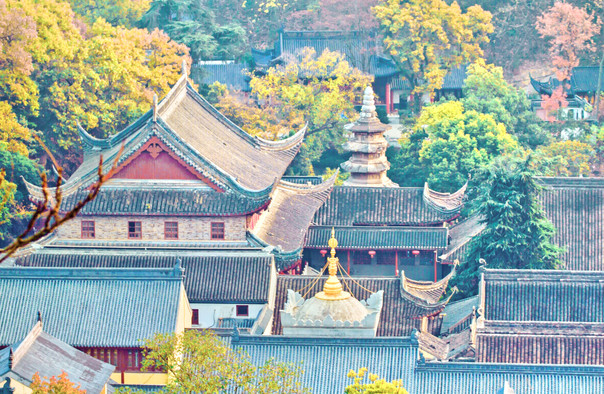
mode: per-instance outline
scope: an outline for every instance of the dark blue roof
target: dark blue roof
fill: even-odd
[[[192,72],[194,72],[197,68],[201,73],[201,79],[196,82],[209,85],[215,82],[218,82],[225,85],[232,90],[238,90],[246,92],[250,92],[249,79],[245,74],[248,69],[247,65],[240,63],[233,63],[222,62],[220,63],[199,64],[193,65]]]
[[[336,226],[335,232],[339,248],[348,249],[374,249],[378,250],[383,249],[389,250],[394,249],[413,249],[426,250],[445,249],[447,246],[447,241],[448,229],[443,227],[392,227],[370,226]],[[311,226],[308,230],[305,243],[305,247],[310,248],[325,248],[332,228],[331,226]]]
[[[465,84],[465,80],[467,76],[467,64],[462,66],[456,67],[452,69],[448,72],[444,78],[443,83],[441,90],[458,90],[463,88]]]
[[[159,332],[175,332],[182,288],[182,270],[177,268],[163,269],[128,269],[38,268],[0,268],[0,346],[7,346],[24,338],[36,321],[38,310],[44,322],[44,331],[74,347],[139,347],[142,340],[150,337]]]

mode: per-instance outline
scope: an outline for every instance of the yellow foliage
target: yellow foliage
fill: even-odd
[[[369,382],[365,382],[365,376],[368,372],[367,368],[362,368],[357,372],[351,369],[347,375],[354,383],[345,388],[345,393],[350,394],[368,394],[372,393],[377,394],[408,394],[408,393],[403,386],[402,380],[394,380],[391,382],[379,378],[378,374],[369,373],[368,378]]]
[[[30,131],[19,123],[10,105],[6,102],[0,102],[0,141],[5,142],[6,144],[6,149],[11,152],[19,153],[27,157],[28,153],[28,150],[25,143],[31,139]]]
[[[455,0],[449,5],[443,0],[387,0],[372,9],[380,22],[385,35],[384,40],[387,49],[403,73],[410,81],[413,87],[413,93],[428,93],[433,94],[435,90],[441,88],[445,74],[453,67],[473,61],[484,56],[480,44],[488,42],[488,34],[493,32],[492,15],[477,5],[469,7],[464,14]]]
[[[538,149],[536,153],[536,158],[535,162],[538,169],[546,176],[589,176],[591,172],[590,165],[590,161],[595,157],[595,149],[589,144],[577,141],[559,141]]]

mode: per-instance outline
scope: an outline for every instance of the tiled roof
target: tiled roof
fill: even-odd
[[[604,364],[604,305],[601,301],[604,296],[604,273],[584,271],[544,270],[487,270],[483,271],[480,296],[481,310],[477,325],[477,339],[476,352],[478,361],[559,364]]]
[[[304,130],[285,140],[277,141],[266,141],[248,134],[231,122],[199,95],[186,79],[181,78],[159,106],[159,115],[176,134],[201,156],[218,168],[237,180],[243,186],[252,190],[262,190],[274,184],[283,174],[297,153],[302,142]]]
[[[478,216],[472,216],[450,228],[449,232],[450,242],[443,254],[438,257],[443,262],[452,263],[456,260],[463,261],[470,242],[472,238],[479,234],[487,225],[481,222],[481,218]]]
[[[196,78],[198,83],[209,85],[215,82],[218,82],[226,86],[230,89],[238,90],[246,92],[250,92],[249,77],[244,76],[248,66],[242,63],[228,62],[209,62],[202,64],[197,64],[193,65],[191,71],[194,77],[197,71],[201,74],[201,78]]]
[[[65,197],[81,188],[85,188],[97,180],[97,168],[102,155],[104,172],[107,173],[120,152],[118,164],[122,165],[155,137],[182,161],[195,170],[199,176],[220,189],[228,189],[249,196],[266,193],[283,174],[297,153],[302,143],[305,128],[288,138],[277,141],[269,141],[249,135],[225,117],[198,94],[184,74],[164,99],[159,104],[156,111],[150,111],[126,128],[113,136],[103,140],[92,137],[83,129],[79,129],[84,152],[84,161],[61,188]],[[42,190],[36,186],[26,183],[30,194],[38,200],[43,198]]]
[[[542,393],[557,393],[590,394],[604,392],[604,368],[592,366],[563,366],[484,363],[440,362],[429,362],[415,367],[415,390],[409,393],[424,393],[428,394],[447,393],[464,394],[487,393],[495,393],[504,386],[507,380],[517,394]]]
[[[42,331],[43,323],[37,322],[29,333],[20,343],[12,345],[0,351],[0,377],[10,371],[18,375],[29,385],[37,372],[40,377],[58,376],[63,372],[67,373],[69,380],[88,393],[95,394],[102,392],[115,368],[113,365],[100,361],[56,338]],[[12,365],[9,365],[10,351],[12,351]]]
[[[255,197],[248,197],[232,192],[218,192],[208,188],[190,188],[172,189],[150,188],[143,186],[137,188],[103,187],[95,199],[89,203],[80,211],[80,215],[123,215],[142,214],[147,216],[158,215],[213,216],[229,216],[250,214],[264,208],[269,202],[269,195]],[[88,190],[81,190],[65,198],[61,208],[65,211],[72,209],[75,204],[83,199],[88,194]]]
[[[383,51],[379,40],[362,32],[352,31],[285,31],[280,34],[279,40],[275,43],[276,51],[275,55],[279,57],[295,56],[305,47],[313,48],[319,56],[326,49],[342,53],[350,64],[364,72],[377,77],[391,76],[397,73],[396,67],[393,61],[381,55]]]
[[[384,227],[362,226],[335,226],[335,233],[339,248],[350,249],[410,249],[427,250],[444,249],[447,245],[447,236],[448,232],[447,228],[441,227]],[[330,238],[331,226],[311,226],[308,231],[305,243],[305,248],[326,248],[328,239]]]
[[[384,290],[383,306],[377,331],[377,336],[402,336],[409,335],[414,328],[419,329],[421,324],[421,317],[437,315],[445,306],[440,304],[429,306],[419,305],[402,296],[401,282],[400,278],[354,278],[354,281],[349,278],[341,278],[345,290],[350,291],[358,299],[363,300],[368,298],[370,294],[365,288],[373,292]],[[277,289],[273,322],[273,334],[281,335],[282,331],[280,313],[284,306],[287,296],[287,290],[301,291],[305,298],[311,297],[322,288],[324,281],[328,278],[322,277],[310,288],[317,278],[313,276],[302,276],[280,275],[277,278]],[[429,317],[429,331],[437,336],[440,330],[441,317]]]
[[[456,67],[452,69],[445,75],[441,89],[442,90],[451,90],[462,89],[465,84],[465,80],[467,76],[467,65]]]
[[[458,331],[458,327],[466,328],[469,325],[463,323],[467,323],[473,312],[474,308],[478,309],[479,303],[479,297],[478,295],[455,302],[448,303],[445,307],[443,312],[444,316],[441,329],[442,334],[449,332],[453,333]]]
[[[327,202],[317,211],[313,221],[318,225],[337,226],[347,226],[368,224],[373,225],[414,225],[441,224],[445,221],[451,220],[458,215],[458,211],[444,213],[426,204],[424,197],[424,188],[380,188],[335,186]]]
[[[301,184],[319,185],[319,184],[323,183],[323,178],[319,176],[283,176],[281,179],[284,181],[292,183]]]
[[[569,83],[565,84],[565,90],[570,97],[576,94],[582,95],[589,94],[593,94],[597,91],[599,68],[598,66],[589,66],[585,67],[576,67],[572,70]],[[555,76],[550,76],[547,81],[541,81],[531,78],[531,84],[536,91],[541,94],[551,95],[553,90],[557,89],[561,85],[561,81]],[[604,79],[601,86],[600,89],[604,89]]]
[[[604,178],[540,178],[544,183],[551,187],[541,193],[540,199],[547,216],[557,229],[553,242],[566,249],[560,258],[565,264],[567,269],[576,270],[591,270],[604,271]]]
[[[310,223],[318,208],[324,204],[330,193],[337,176],[337,171],[330,179],[319,185],[314,186],[302,185],[281,181],[273,192],[271,202],[267,209],[261,215],[254,229],[254,234],[268,244],[279,248],[284,251],[289,252],[301,249]]]
[[[599,322],[604,323],[604,303],[597,301],[604,299],[604,273],[597,272],[554,270],[514,270],[486,269],[484,273],[484,316],[486,320],[525,321],[589,322]]]
[[[37,312],[41,311],[45,332],[73,346],[82,347],[139,347],[142,339],[151,338],[156,332],[173,332],[177,326],[177,317],[182,290],[182,271],[176,268],[166,269],[141,269],[21,268],[0,268],[0,346],[6,346],[17,342],[26,336],[36,320]]]
[[[272,358],[279,362],[293,363],[304,371],[301,380],[304,386],[311,388],[313,392],[324,394],[343,393],[345,387],[354,382],[346,376],[350,370],[358,370],[363,367],[387,380],[402,379],[405,387],[411,391],[413,380],[413,368],[417,355],[417,345],[412,345],[409,338],[367,338],[357,339],[335,338],[324,339],[320,338],[298,338],[267,336],[241,336],[237,338],[233,338],[231,342],[234,349],[243,351],[249,354],[252,364],[261,365]]]
[[[174,266],[177,258],[180,258],[184,269],[184,284],[189,301],[193,303],[234,303],[238,302],[253,303],[263,303],[268,302],[271,279],[275,274],[272,268],[272,257],[269,253],[255,252],[207,251],[182,253],[176,252],[141,252],[135,253],[119,251],[83,254],[73,250],[68,253],[61,251],[49,253],[37,253],[17,259],[15,264],[23,266],[48,267],[123,268],[169,268]]]
[[[418,299],[429,305],[434,305],[438,303],[446,292],[449,280],[454,276],[456,271],[454,266],[452,271],[448,275],[436,282],[432,282],[413,280],[405,276],[404,269],[401,273],[402,293],[403,296],[410,297],[411,301],[418,303]]]

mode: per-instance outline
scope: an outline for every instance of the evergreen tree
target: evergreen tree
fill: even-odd
[[[510,158],[499,158],[478,173],[474,180],[475,186],[472,192],[472,201],[470,205],[486,225],[485,229],[471,241],[466,259],[460,266],[454,282],[463,297],[476,294],[478,287],[480,259],[485,259],[488,268],[531,269],[555,269],[560,267],[559,255],[562,250],[551,242],[556,229],[546,217],[537,195],[544,189],[535,178],[530,157],[523,160],[510,160]]]

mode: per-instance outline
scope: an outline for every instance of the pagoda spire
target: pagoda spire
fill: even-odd
[[[386,173],[390,166],[385,155],[388,144],[383,134],[391,127],[382,123],[377,117],[373,90],[369,85],[364,92],[360,117],[349,130],[353,133],[343,148],[347,151],[352,152],[351,158],[340,166],[345,170],[350,173],[350,177],[343,184],[349,186],[374,187],[395,187],[399,186],[388,178]]]
[[[336,251],[335,249],[338,244],[335,235],[335,229],[332,227],[331,236],[328,242],[328,246],[331,248],[330,255],[328,258],[328,268],[329,276],[323,287],[323,291],[316,294],[316,298],[323,300],[343,300],[351,297],[350,293],[344,291],[341,283],[337,276],[339,260],[336,256],[335,258]]]

